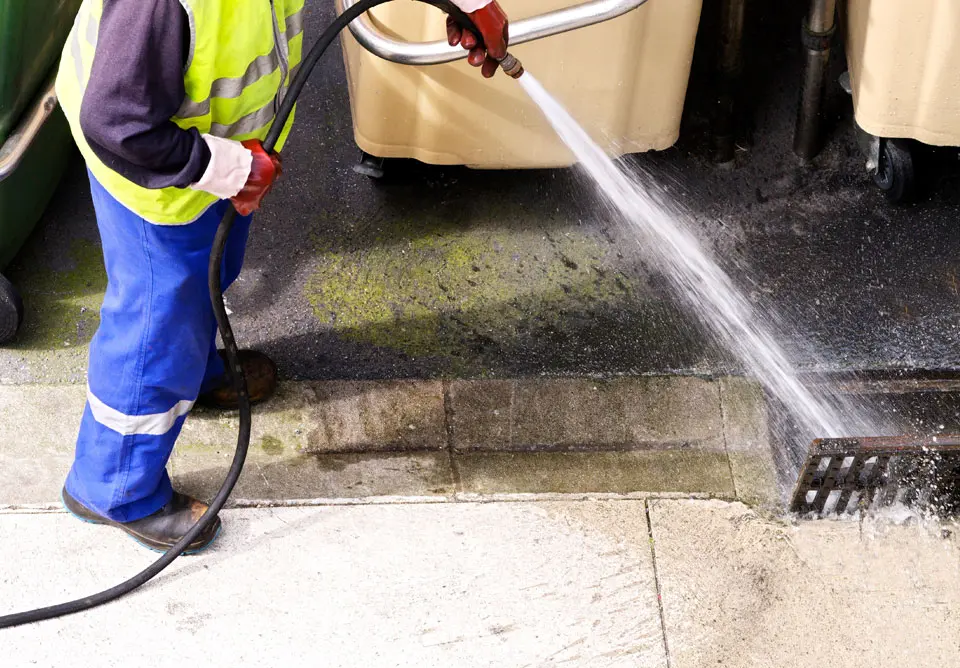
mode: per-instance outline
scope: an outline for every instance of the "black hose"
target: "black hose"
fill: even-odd
[[[230,495],[242,471],[248,449],[251,431],[251,410],[245,377],[238,358],[238,349],[224,304],[221,286],[221,267],[224,248],[237,215],[236,211],[231,205],[221,220],[213,243],[208,273],[208,287],[219,331],[224,344],[231,381],[238,395],[239,413],[239,429],[236,451],[225,480],[205,513],[177,543],[146,569],[120,584],[96,594],[65,603],[0,617],[0,629],[51,619],[87,610],[117,599],[131,592],[155,577],[175,560],[219,513]],[[302,91],[316,64],[340,32],[353,20],[369,9],[393,0],[361,0],[343,12],[322,34],[308,53],[292,82],[263,145],[268,152],[273,149]],[[444,0],[417,0],[439,7],[480,38],[479,32],[464,13]]]

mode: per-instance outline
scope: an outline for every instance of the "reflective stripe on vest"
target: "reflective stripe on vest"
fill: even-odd
[[[302,57],[304,0],[179,0],[190,20],[190,49],[184,78],[186,97],[172,121],[182,128],[195,128],[202,133],[239,140],[253,138],[264,139]],[[213,195],[187,188],[146,189],[131,182],[102,163],[86,142],[79,123],[81,105],[96,51],[103,0],[84,0],[64,50],[57,81],[57,92],[76,141],[91,171],[115,198],[147,221],[158,224],[186,224],[195,220],[217,200]],[[282,148],[293,121],[292,115],[277,145],[277,151]]]

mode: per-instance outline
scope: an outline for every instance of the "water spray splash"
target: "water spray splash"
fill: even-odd
[[[770,394],[792,412],[807,441],[814,437],[837,437],[869,432],[871,424],[857,412],[840,406],[837,396],[815,394],[800,381],[794,368],[771,332],[762,324],[750,303],[721,268],[704,250],[689,228],[692,216],[653,182],[641,182],[608,157],[561,105],[528,72],[518,80],[584,169],[594,180],[605,198],[623,217],[639,236],[646,258],[666,276],[691,309],[707,324],[712,332],[742,363],[746,371],[760,381]]]

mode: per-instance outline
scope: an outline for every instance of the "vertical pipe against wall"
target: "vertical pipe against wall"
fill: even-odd
[[[816,156],[821,147],[823,104],[830,49],[836,26],[835,22],[836,0],[811,0],[809,11],[802,28],[802,43],[806,62],[801,91],[794,144],[794,152],[802,159],[809,160]]]
[[[717,70],[717,102],[713,122],[713,153],[714,161],[720,163],[728,163],[734,160],[736,103],[740,77],[742,72],[742,43],[746,0],[722,0],[721,12],[720,37]]]

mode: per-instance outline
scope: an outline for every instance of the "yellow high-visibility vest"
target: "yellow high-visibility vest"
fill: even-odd
[[[190,35],[189,61],[184,76],[186,98],[172,121],[184,129],[197,128],[200,133],[237,140],[264,139],[273,123],[281,102],[302,59],[304,0],[179,0],[189,17]],[[85,140],[79,123],[82,98],[92,70],[104,0],[84,0],[64,49],[56,84],[57,94],[76,141],[92,173],[111,195],[132,211],[151,223],[173,225],[191,223],[218,199],[213,195],[188,188],[146,189],[128,180],[102,163]],[[275,149],[281,150],[294,119],[292,114]]]

